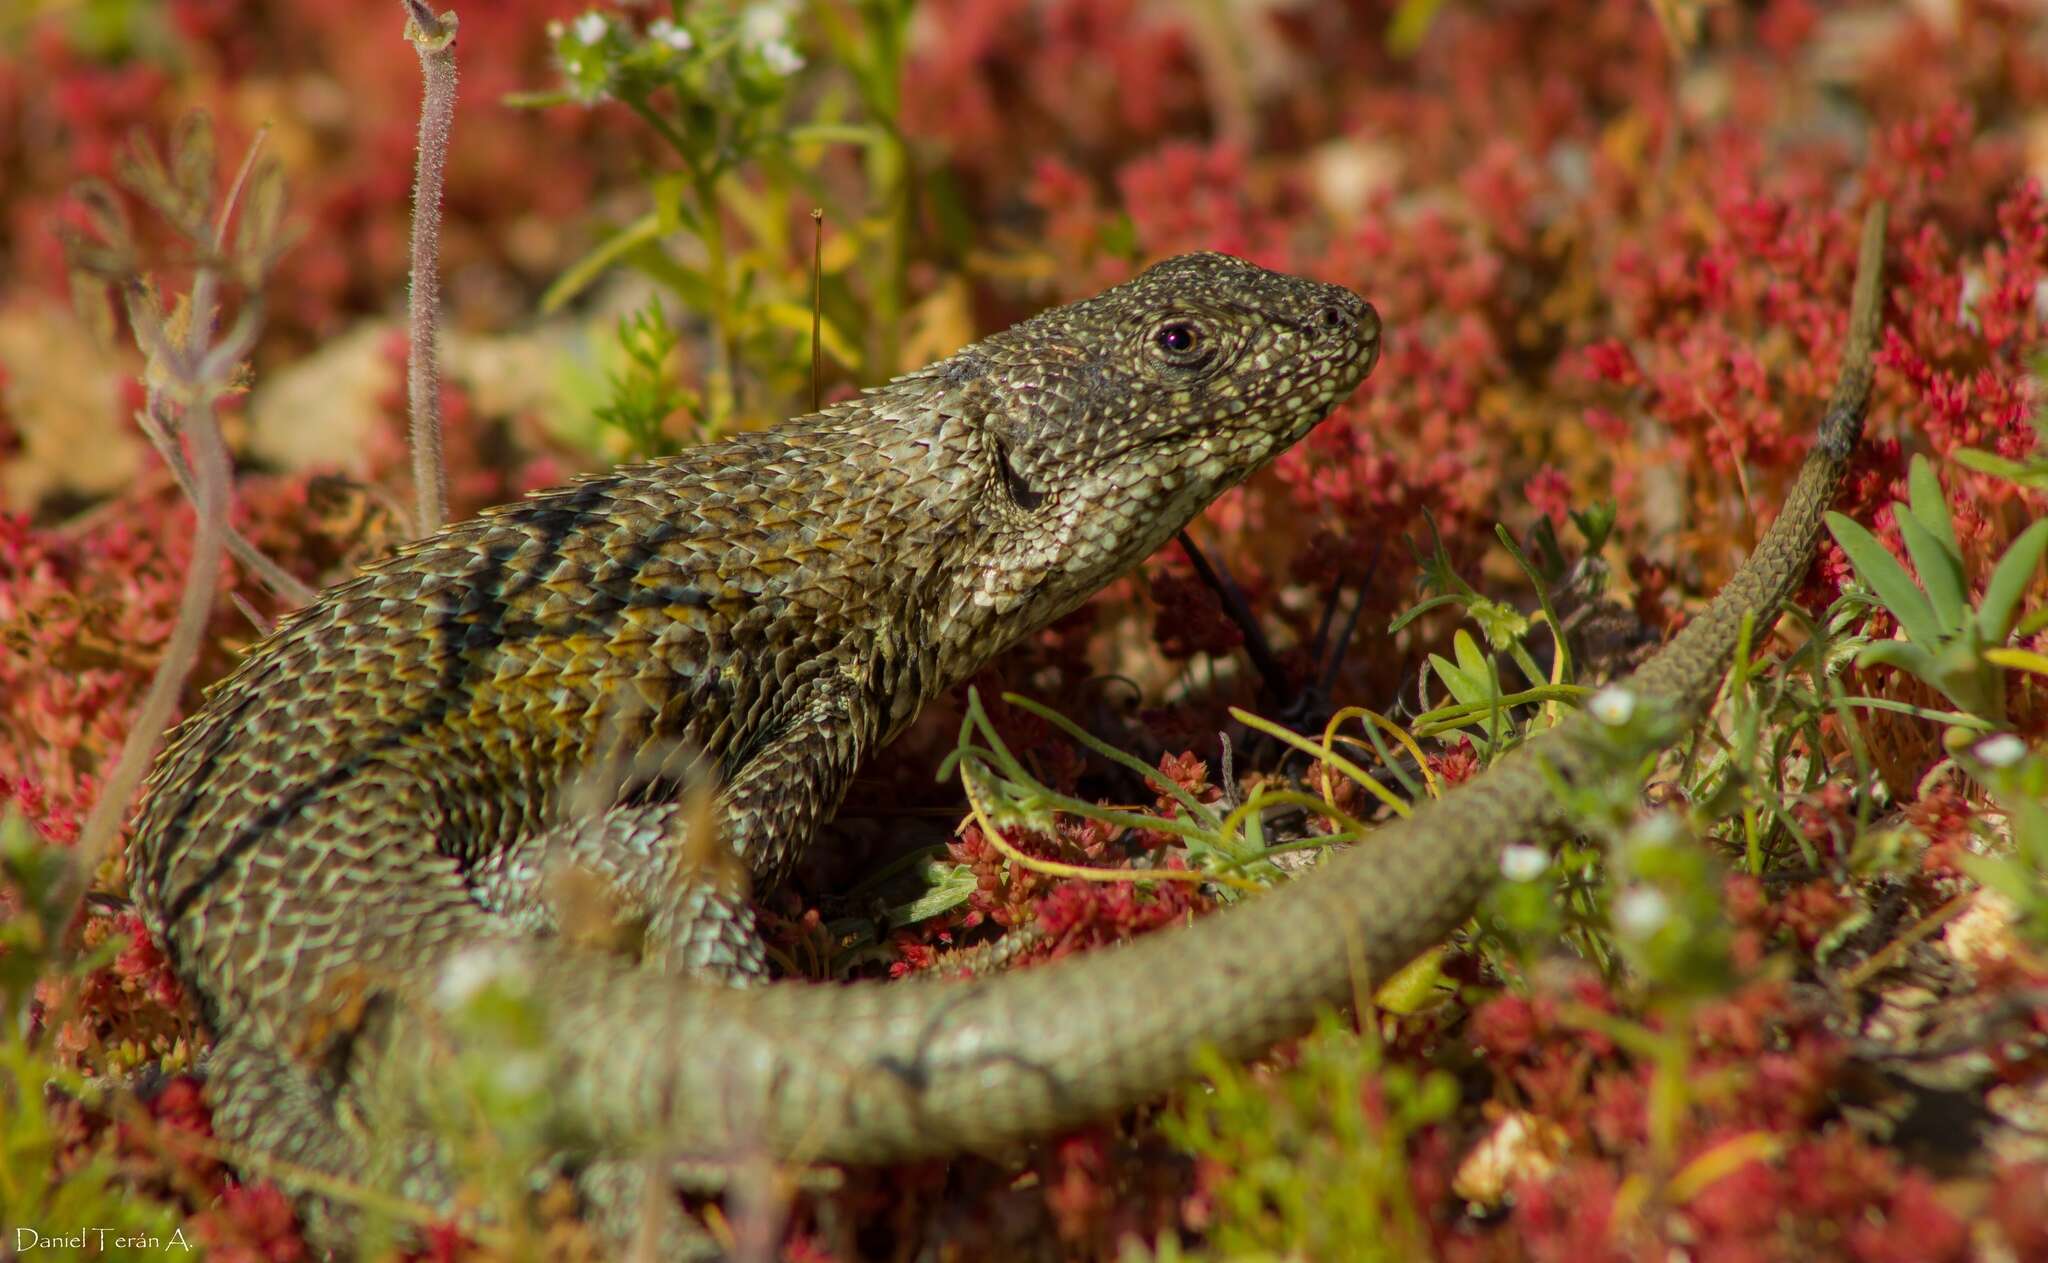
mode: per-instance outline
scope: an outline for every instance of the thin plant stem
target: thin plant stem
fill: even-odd
[[[258,156],[267,138],[270,126],[267,122],[258,128],[239,167],[216,220],[213,247],[216,254],[225,248],[228,226],[246,185],[255,168]]]
[[[727,241],[717,190],[717,173],[692,160],[690,164],[701,217],[702,241],[706,249],[707,269],[716,326],[712,342],[715,351],[713,380],[718,384],[712,415],[721,429],[728,424],[740,405],[738,353],[733,331],[734,322]]]
[[[115,763],[84,826],[64,904],[78,900],[115,839],[132,800],[159,747],[183,687],[199,655],[217,591],[220,563],[225,547],[231,462],[212,407],[214,386],[191,370],[211,357],[204,354],[209,324],[193,320],[185,347],[168,346],[157,313],[146,305],[136,286],[128,294],[131,324],[141,337],[155,344],[145,349],[173,372],[187,389],[190,398],[181,428],[192,444],[196,524],[192,552],[185,573],[176,622]],[[195,277],[194,291],[211,293],[216,281],[208,268]]]
[[[1256,893],[1264,889],[1258,883],[1226,874],[1190,869],[1134,868],[1113,869],[1078,865],[1031,856],[1015,846],[992,823],[977,792],[973,772],[963,764],[961,780],[973,820],[981,828],[984,839],[1003,856],[1018,866],[1051,876],[1112,883],[1126,883],[1161,880],[1198,884],[1210,882],[1231,886],[1249,893]]]
[[[1277,702],[1286,702],[1294,693],[1287,673],[1278,660],[1242,593],[1235,583],[1219,573],[1196,544],[1187,530],[1182,529],[1176,537],[1199,579],[1217,595],[1226,613],[1243,633],[1243,647],[1271,697]]]
[[[452,11],[438,16],[421,0],[403,0],[408,16],[404,34],[419,54],[424,87],[419,129],[410,261],[408,384],[415,500],[415,530],[422,535],[436,531],[446,518],[446,487],[443,455],[438,352],[439,298],[438,243],[443,182],[456,93],[456,14]]]
[[[311,602],[317,594],[315,589],[296,578],[258,548],[230,524],[226,529],[226,549],[278,597],[294,606],[302,606]],[[147,407],[135,414],[136,421],[169,467],[184,494],[196,504],[198,499],[198,483],[192,468],[159,412],[160,402],[153,395]]]
[[[821,318],[822,308],[822,243],[824,212],[823,208],[813,208],[811,213],[814,229],[812,268],[813,296],[811,338],[811,407],[814,412],[821,409],[822,374]]]
[[[247,309],[226,338],[208,351],[198,340],[212,322],[219,278],[211,267],[195,276],[192,317],[193,341],[188,350],[197,366],[185,376],[199,382],[218,380],[231,373],[253,344],[256,329],[255,308]],[[144,408],[134,414],[137,423],[171,471],[183,494],[199,507],[199,482],[176,437],[181,427],[168,416],[160,388],[151,390]],[[295,606],[309,603],[317,592],[282,568],[226,521],[226,549],[277,596]],[[268,135],[267,124],[253,138],[215,218],[211,244],[215,256],[225,248],[228,229]],[[158,354],[168,353],[169,346],[156,346]]]

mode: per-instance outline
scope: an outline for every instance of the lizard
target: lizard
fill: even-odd
[[[207,1070],[219,1135],[310,1171],[354,1178],[372,1150],[360,1082],[390,1040],[346,1016],[435,977],[463,947],[501,940],[561,942],[551,881],[566,868],[589,874],[642,929],[639,967],[664,976],[759,982],[768,972],[746,891],[782,878],[836,807],[861,759],[1003,648],[1067,612],[1157,549],[1209,503],[1301,437],[1364,379],[1379,355],[1378,313],[1351,291],[1206,252],[1165,261],[1104,294],[1044,313],[857,398],[785,424],[540,492],[418,541],[279,622],[171,736],[148,781],[129,860],[136,905],[217,1039]],[[716,808],[698,815],[735,863],[691,837],[692,789],[716,785]],[[603,803],[585,801],[608,766],[626,772]]]
[[[1591,774],[1594,718],[1580,713],[1511,752],[1478,777],[1280,889],[1123,946],[997,977],[898,984],[732,986],[764,974],[740,879],[685,870],[689,828],[712,825],[749,876],[773,882],[832,812],[858,760],[1000,649],[1074,607],[1311,429],[1362,381],[1379,357],[1379,316],[1351,291],[1203,253],[1166,261],[1093,298],[1047,312],[854,400],[775,428],[544,492],[418,542],[281,623],[174,734],[148,783],[129,862],[138,907],[218,1039],[208,1079],[220,1134],[294,1167],[355,1180],[370,1172],[381,1103],[428,1092],[480,979],[508,983],[540,1005],[551,1136],[583,1153],[874,1163],[1001,1149],[1156,1097],[1193,1075],[1197,1047],[1254,1055],[1452,933],[1498,874],[1501,848],[1562,824],[1551,781]],[[1706,708],[1745,620],[1764,626],[1804,575],[1826,510],[1862,431],[1878,319],[1883,227],[1880,207],[1866,221],[1841,376],[1815,445],[1781,513],[1716,601],[1620,686],[1689,718]],[[562,941],[545,878],[567,865],[594,873],[646,929],[638,961]],[[596,809],[562,807],[602,746],[657,765]],[[409,1138],[375,1175],[415,1198],[449,1196],[431,1139]],[[716,779],[716,801],[691,809],[691,779]]]

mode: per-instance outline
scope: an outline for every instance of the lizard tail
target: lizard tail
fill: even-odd
[[[1192,1076],[1198,1046],[1246,1057],[1307,1028],[1319,1007],[1347,1002],[1458,928],[1493,881],[1506,843],[1546,837],[1562,823],[1550,777],[1585,774],[1591,717],[1581,714],[1527,743],[1480,777],[1329,861],[1307,878],[1192,924],[1038,969],[986,979],[918,985],[780,986],[741,992],[679,983],[540,944],[505,948],[551,1007],[563,1124],[599,1147],[719,1158],[758,1153],[799,1160],[882,1162],[990,1148],[1056,1131],[1154,1097]],[[1781,514],[1717,600],[1621,687],[1695,719],[1713,699],[1746,619],[1761,633],[1804,577],[1829,506],[1862,430],[1878,333],[1885,213],[1881,203],[1865,219],[1849,332],[1838,384],[1816,441]]]

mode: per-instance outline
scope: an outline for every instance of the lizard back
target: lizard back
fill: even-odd
[[[757,877],[778,877],[836,803],[852,764],[911,720],[925,701],[1153,552],[1207,503],[1298,438],[1369,371],[1379,346],[1377,316],[1350,291],[1265,271],[1224,255],[1173,259],[1095,298],[1051,311],[826,412],[549,490],[444,529],[328,592],[261,642],[174,736],[150,781],[132,856],[138,904],[217,1028],[247,1008],[290,1026],[339,979],[417,968],[444,945],[502,932],[476,882],[480,864],[563,821],[567,789],[601,757],[657,766],[658,792],[673,794],[699,765],[725,785],[775,774],[792,732],[814,724],[830,741],[786,761],[790,800],[728,813],[727,830]],[[364,917],[407,927],[405,932],[357,933]]]

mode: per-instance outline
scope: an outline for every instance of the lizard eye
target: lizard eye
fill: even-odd
[[[1213,356],[1213,346],[1203,330],[1196,322],[1183,318],[1175,318],[1156,327],[1152,334],[1153,344],[1167,364],[1179,369],[1195,369],[1204,366]]]

